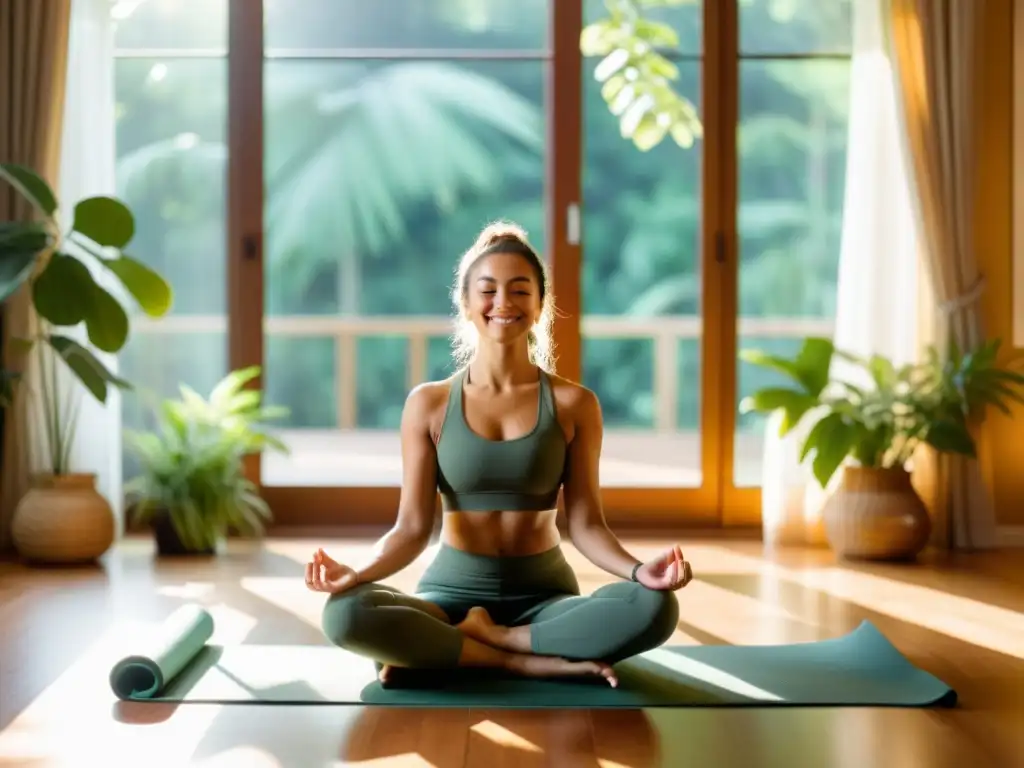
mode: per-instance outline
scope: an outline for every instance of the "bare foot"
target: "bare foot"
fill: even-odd
[[[378,674],[378,679],[381,684],[385,684],[390,681],[392,668],[390,665],[384,665],[381,669]]]
[[[531,653],[532,649],[529,627],[506,627],[495,624],[485,608],[475,607],[469,610],[464,620],[456,626],[463,634],[489,646],[503,650],[519,653]]]
[[[494,631],[497,627],[487,611],[481,607],[474,607],[469,610],[463,621],[455,626],[465,635],[493,646]]]
[[[601,662],[585,661],[576,662],[557,657],[522,654],[514,654],[510,659],[508,667],[511,671],[524,676],[540,678],[555,677],[602,677],[613,687],[617,687],[618,680],[613,668],[609,665]]]

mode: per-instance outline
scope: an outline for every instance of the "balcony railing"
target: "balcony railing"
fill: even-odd
[[[354,429],[357,425],[357,389],[355,383],[357,341],[362,338],[403,336],[408,341],[407,384],[410,388],[424,381],[428,374],[428,343],[431,338],[446,338],[452,331],[451,319],[443,316],[294,316],[268,316],[264,322],[264,334],[270,337],[331,338],[336,348],[336,396],[339,429]],[[654,343],[653,395],[655,404],[654,430],[661,432],[677,431],[679,341],[700,339],[703,320],[696,316],[641,317],[587,315],[581,321],[581,333],[587,339],[648,339]],[[812,335],[831,335],[833,324],[829,318],[739,318],[738,332],[741,339],[767,339],[800,338]],[[227,333],[227,318],[223,315],[175,315],[155,321],[144,318],[134,320],[133,332],[140,334]]]

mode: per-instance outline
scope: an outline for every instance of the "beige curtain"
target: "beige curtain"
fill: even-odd
[[[71,0],[0,0],[0,160],[27,165],[43,176],[57,190],[60,157]],[[10,524],[14,509],[28,486],[32,447],[26,440],[28,419],[26,398],[19,395],[5,414],[3,436],[3,462],[0,468],[0,551],[11,549]],[[6,369],[23,370],[26,362],[8,340],[31,334],[33,319],[26,291],[18,295],[7,300],[3,308],[3,364]],[[29,209],[14,195],[7,184],[0,184],[0,220],[13,220],[30,215]]]
[[[974,252],[975,142],[974,130],[978,40],[978,17],[987,0],[887,0],[889,54],[893,67],[907,161],[913,187],[913,200],[926,280],[923,305],[930,309],[921,315],[921,342],[944,346],[951,337],[965,350],[979,344],[984,338],[979,306],[985,287]],[[995,514],[978,461],[959,457],[923,455],[917,479],[936,516],[937,542],[955,548],[979,548],[995,546]]]

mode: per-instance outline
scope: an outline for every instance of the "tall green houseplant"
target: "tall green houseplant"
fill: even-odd
[[[952,343],[944,355],[931,346],[923,361],[899,366],[883,356],[860,357],[839,349],[827,338],[807,338],[795,356],[789,358],[754,350],[743,350],[740,359],[782,375],[780,382],[753,392],[740,403],[741,413],[779,414],[780,435],[790,434],[799,424],[806,433],[799,446],[800,462],[810,459],[813,476],[824,489],[842,468],[842,481],[827,499],[822,514],[830,544],[844,556],[887,559],[912,557],[926,545],[931,528],[930,515],[910,482],[909,464],[920,446],[929,446],[940,453],[976,456],[974,432],[990,406],[1010,415],[1012,403],[1024,404],[1024,374],[999,363],[1000,340],[993,340],[965,353]]]
[[[807,338],[796,356],[787,358],[754,350],[742,351],[741,360],[781,373],[786,382],[754,391],[740,403],[741,413],[782,413],[780,434],[787,434],[809,414],[813,424],[800,449],[801,461],[811,456],[814,476],[824,488],[842,463],[850,458],[861,466],[877,468],[904,468],[920,445],[926,444],[938,451],[975,456],[976,447],[971,428],[982,418],[987,405],[1010,414],[1009,403],[1024,403],[1024,373],[997,364],[1000,340],[989,341],[973,352],[962,353],[954,343],[943,357],[934,346],[928,349],[925,361],[898,367],[880,355],[863,358],[838,349],[826,338]],[[867,385],[832,375],[834,357],[845,361],[866,373]]]
[[[108,501],[95,490],[95,475],[76,474],[70,464],[70,449],[77,422],[80,390],[59,385],[61,366],[95,399],[105,404],[111,388],[130,389],[130,384],[110,371],[89,346],[103,353],[118,353],[127,342],[130,322],[125,303],[133,302],[150,317],[161,317],[170,310],[173,296],[169,284],[154,271],[125,251],[135,235],[134,215],[124,203],[110,196],[91,196],[76,202],[61,224],[57,197],[45,179],[26,166],[0,163],[0,179],[26,202],[30,215],[16,221],[0,221],[0,305],[26,287],[38,322],[30,336],[8,340],[27,354],[18,356],[31,364],[33,357],[39,362],[33,389],[24,392],[43,426],[41,434],[48,466],[20,501],[12,522],[12,536],[21,554],[31,560],[64,561],[93,560],[109,548],[114,536],[113,515]],[[26,385],[26,371],[0,368],[0,406],[9,407],[18,388]]]
[[[84,327],[89,343],[103,353],[118,353],[124,346],[129,336],[129,318],[123,303],[93,273],[104,273],[149,316],[159,318],[171,309],[173,294],[168,281],[125,251],[135,233],[135,220],[129,208],[115,197],[99,196],[85,198],[74,205],[68,230],[63,230],[58,219],[58,200],[46,181],[29,168],[14,164],[0,164],[0,178],[10,184],[30,205],[35,215],[31,220],[0,222],[0,304],[29,283],[33,308],[42,321],[42,330],[31,338],[18,340],[24,345],[44,344],[54,351],[80,383],[100,402],[106,402],[109,387],[130,388],[129,384],[109,371],[91,350],[69,335],[70,329]],[[23,376],[23,372],[5,370],[1,381],[5,387],[0,393],[5,405],[10,403],[13,385]]]

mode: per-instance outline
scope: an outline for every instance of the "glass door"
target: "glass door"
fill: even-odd
[[[804,334],[828,328],[833,309],[843,177],[850,2],[673,3],[645,11],[645,18],[669,26],[678,41],[664,50],[664,71],[674,71],[673,89],[694,108],[704,132],[692,145],[669,131],[649,148],[629,139],[597,57],[581,53],[581,31],[610,12],[603,0],[394,0],[376,5],[345,0],[227,0],[226,134],[226,323],[230,367],[262,363],[268,399],[291,410],[280,431],[291,454],[267,454],[251,466],[281,523],[385,524],[394,519],[402,477],[398,423],[409,388],[450,374],[451,284],[457,259],[485,223],[504,217],[521,223],[550,260],[557,306],[558,373],[582,382],[600,396],[605,420],[602,480],[607,517],[618,524],[756,525],[764,424],[738,419],[736,405],[747,390],[765,383],[735,362],[740,346],[790,346]]]
[[[652,120],[633,111],[645,98],[632,84],[630,72],[642,66],[675,73],[673,89],[700,119],[713,118],[714,104],[704,99],[705,8],[702,2],[668,5],[644,11],[649,40],[677,38],[659,57],[622,64],[616,58],[629,46],[600,44],[617,34],[616,6],[600,0],[583,1],[581,169],[583,252],[579,276],[582,317],[582,381],[600,396],[605,423],[603,482],[616,498],[618,506],[656,509],[669,520],[717,522],[717,423],[713,403],[707,403],[704,376],[709,348],[706,333],[706,279],[715,277],[704,268],[706,246],[714,243],[715,224],[708,225],[703,183],[707,154],[719,149],[683,132],[658,131],[655,124],[634,130],[632,125]]]
[[[768,0],[739,3],[735,78],[737,83],[736,166],[737,170],[735,307],[729,313],[737,319],[735,349],[753,348],[787,356],[795,354],[806,336],[831,336],[835,314],[846,180],[854,0],[819,0],[782,4]],[[762,473],[773,472],[774,462],[765,463],[765,420],[744,415],[733,422],[733,447],[726,476],[724,507],[737,523],[759,523]],[[743,396],[773,383],[784,384],[780,377],[737,360],[734,379],[737,384],[729,403],[735,413]],[[779,451],[785,448],[769,444],[767,449]],[[793,479],[777,478],[783,484]]]
[[[558,371],[594,389],[602,403],[606,427],[601,475],[609,519],[718,522],[718,415],[703,403],[704,331],[702,147],[668,144],[646,153],[624,138],[594,76],[598,60],[580,55],[580,32],[605,9],[602,2],[535,0],[400,0],[375,5],[345,0],[264,0],[260,62],[264,185],[262,271],[264,385],[271,401],[291,409],[282,433],[291,455],[265,454],[260,467],[261,482],[276,509],[357,522],[384,522],[394,517],[401,478],[399,420],[410,387],[451,374],[451,284],[457,259],[485,223],[506,217],[522,224],[551,262],[557,306]],[[662,13],[686,41],[674,57],[683,93],[701,110],[703,4],[694,3]],[[254,321],[254,304],[242,310]]]

